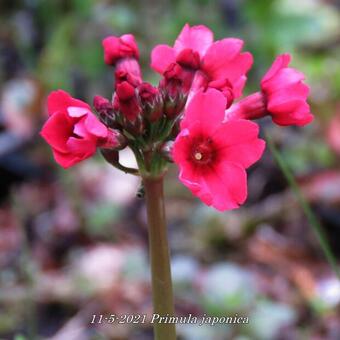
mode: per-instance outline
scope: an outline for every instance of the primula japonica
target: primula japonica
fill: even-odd
[[[109,150],[116,155],[118,149],[128,146],[135,152],[141,176],[158,176],[164,173],[168,162],[171,157],[180,169],[179,180],[206,204],[222,211],[239,207],[246,200],[247,190],[245,169],[261,158],[265,143],[258,137],[258,126],[249,120],[269,115],[277,125],[305,125],[313,120],[307,101],[309,87],[303,83],[304,74],[288,66],[291,58],[289,54],[279,55],[262,79],[259,92],[250,95],[233,104],[234,100],[240,97],[247,78],[246,74],[254,60],[249,52],[241,52],[243,41],[235,38],[226,38],[214,42],[212,31],[203,25],[190,27],[187,23],[172,46],[156,45],[151,54],[151,67],[163,76],[157,88],[143,81],[138,61],[139,53],[134,36],[129,33],[120,37],[111,36],[103,39],[104,59],[106,64],[114,67],[115,89],[112,101],[99,96],[94,98],[94,106],[99,118],[93,114],[89,105],[60,90],[52,92],[48,98],[48,110],[50,117],[40,133],[51,146],[57,163],[66,168],[92,156],[97,148]],[[163,156],[168,144],[174,142],[169,154]]]
[[[307,103],[309,88],[303,81],[304,74],[288,66],[291,57],[287,54],[279,55],[262,79],[259,91],[235,102],[242,94],[253,59],[249,52],[242,52],[243,40],[231,38],[214,41],[212,32],[206,27],[185,25],[172,47],[165,45],[156,45],[151,54],[151,67],[162,76],[157,87],[143,81],[139,62],[139,52],[134,36],[129,33],[120,37],[111,36],[103,39],[104,62],[113,69],[114,81],[112,98],[108,99],[97,95],[93,101],[94,110],[86,103],[72,97],[62,90],[54,91],[49,95],[47,102],[49,117],[40,134],[51,146],[57,163],[66,169],[92,156],[98,147],[107,162],[124,172],[141,176],[145,191],[149,230],[151,271],[154,312],[163,315],[173,315],[174,311],[163,196],[163,178],[170,163],[174,162],[179,167],[179,180],[196,196],[206,204],[222,211],[238,208],[247,198],[247,178],[246,169],[260,159],[265,147],[265,142],[259,138],[259,127],[253,120],[267,116],[271,117],[274,123],[281,126],[294,125],[302,126],[312,121],[313,117]],[[154,324],[156,339],[175,339],[175,326],[171,324]],[[119,162],[119,151],[128,147],[135,153],[138,169],[126,167]]]

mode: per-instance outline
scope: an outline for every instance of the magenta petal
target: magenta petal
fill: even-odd
[[[210,46],[205,55],[203,59],[202,66],[203,70],[215,79],[219,77],[217,76],[226,66],[232,60],[239,54],[241,50],[243,45],[243,41],[239,39],[233,38],[227,38],[215,42]]]
[[[160,73],[162,75],[171,63],[175,62],[176,58],[175,56],[175,52],[173,48],[167,45],[158,45],[152,50],[151,57],[151,68]]]
[[[62,153],[54,149],[52,149],[55,160],[59,165],[66,169],[78,163],[84,159],[74,154],[66,153]]]
[[[80,157],[82,158],[80,159],[85,159],[92,156],[96,151],[96,140],[86,139],[80,139],[72,137],[67,141],[67,147],[68,145],[69,152]]]
[[[205,26],[201,25],[190,27],[187,23],[183,28],[175,42],[174,47],[175,51],[178,53],[184,49],[191,49],[199,53],[202,58],[209,47],[213,42],[213,34],[211,30]]]
[[[98,120],[98,119],[94,114],[90,112],[85,119],[85,125],[89,133],[97,137],[99,137],[103,138],[107,137],[108,131],[107,127],[102,123]]]
[[[273,92],[270,96],[270,107],[275,109],[277,106],[277,108],[283,103],[298,99],[305,101],[309,93],[309,87],[305,84],[301,82],[291,85],[287,86],[286,88],[282,88],[281,90]]]
[[[282,111],[276,110],[278,111],[272,113],[272,118],[275,123],[281,126],[287,126],[292,125],[303,126],[313,121],[314,117],[310,112],[310,108],[308,104],[304,101],[297,101],[290,103],[287,102],[279,108]]]
[[[85,138],[91,135],[104,138],[107,136],[107,129],[105,125],[99,121],[99,119],[91,112],[86,109],[81,108],[77,108],[70,107],[68,110],[70,116],[75,117],[82,117],[74,126],[74,133],[77,135]]]
[[[229,80],[233,84],[238,81],[240,77],[245,75],[250,69],[253,63],[253,56],[248,52],[240,54],[228,62],[223,63],[220,64],[220,68],[216,68],[213,75],[214,79],[218,79],[225,78]]]
[[[62,111],[58,111],[50,117],[44,124],[40,133],[41,135],[46,141],[52,147],[60,152],[67,152],[67,147],[66,143],[69,137],[72,133],[73,128],[67,116],[67,114]]]
[[[74,134],[79,137],[86,138],[91,138],[91,136],[87,129],[85,125],[85,117],[83,117],[74,125],[73,130],[73,134]]]
[[[214,142],[218,145],[220,152],[220,156],[223,160],[235,163],[241,165],[246,168],[250,166],[260,159],[265,148],[265,142],[261,139],[258,138],[259,129],[257,124],[246,120],[232,120],[224,123],[221,126],[216,132],[213,137]]]
[[[267,93],[271,93],[287,87],[302,81],[304,79],[304,75],[303,73],[291,68],[286,68],[277,72],[277,74],[266,82],[261,81],[261,86],[264,91],[267,91]]]
[[[66,92],[62,90],[58,90],[56,91],[52,91],[49,95],[47,99],[47,103],[48,111],[49,115],[51,115],[58,111],[64,111],[70,106],[86,108],[86,109],[90,110],[90,109],[89,105],[82,101],[74,98],[72,97]]]
[[[243,119],[239,119],[237,120],[233,120],[227,121],[220,125],[220,127],[213,136],[213,139],[218,143],[219,147],[229,146],[242,143],[246,141],[252,140],[258,137],[259,130],[259,126],[254,122]]]
[[[304,99],[296,98],[292,98],[291,100],[287,100],[274,104],[272,104],[271,100],[268,104],[268,111],[275,115],[276,114],[284,113],[288,114],[293,112],[297,109],[296,108],[304,104],[305,100]]]
[[[207,185],[205,181],[203,176],[199,175],[199,173],[194,171],[196,170],[195,169],[191,169],[187,167],[183,167],[181,170],[179,178],[182,183],[187,187],[189,188],[193,195],[194,195],[199,198],[202,202],[209,206],[211,206],[213,202],[213,197],[209,187]]]
[[[196,93],[190,102],[184,114],[184,117],[181,123],[181,128],[184,129],[189,126],[196,122],[200,122],[200,123],[204,128],[204,132],[207,134],[213,133],[223,120],[224,118],[224,113],[226,105],[226,99],[220,91],[213,89],[209,89],[205,92],[200,92]]]
[[[261,157],[265,148],[265,144],[264,140],[260,139],[257,139],[240,144],[227,147],[223,150],[223,159],[242,165],[245,168],[247,168],[259,160]]]
[[[233,85],[233,89],[232,90],[234,98],[238,98],[242,96],[242,92],[247,80],[247,78],[244,74],[243,76],[240,76],[239,79],[232,84]]]
[[[190,152],[190,138],[189,140],[190,135],[190,131],[187,129],[182,129],[180,133],[178,134],[176,138],[175,143],[172,154],[174,161],[178,164],[182,164],[182,163],[187,161],[189,152]]]
[[[245,170],[240,165],[228,162],[221,162],[215,169],[215,170],[209,173],[204,177],[204,181],[208,189],[209,188],[212,199],[211,205],[219,211],[224,211],[237,208],[246,200],[247,194],[247,178]]]
[[[274,76],[277,72],[283,68],[286,68],[289,64],[291,60],[291,58],[290,54],[286,53],[276,57],[276,58],[272,65],[264,76],[262,80],[262,82],[264,82],[268,80]]]
[[[86,115],[90,112],[92,112],[89,109],[81,107],[77,107],[71,106],[67,108],[68,115],[73,118],[78,118]]]

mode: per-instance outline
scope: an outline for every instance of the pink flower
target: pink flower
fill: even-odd
[[[124,58],[132,58],[139,59],[139,54],[138,47],[135,40],[134,36],[130,34],[125,34],[120,37],[112,36],[107,37],[103,39],[102,43],[104,50],[104,60],[106,64],[111,65],[115,65],[118,60]]]
[[[117,146],[118,142],[114,131],[108,129],[105,125],[101,123],[91,111],[89,105],[82,101],[71,97],[67,92],[60,90],[51,92],[48,98],[47,103],[49,118],[42,128],[40,134],[52,148],[56,162],[65,168],[72,166],[81,161],[92,156],[96,151],[96,147],[112,147]]]
[[[180,180],[197,196],[206,204],[222,211],[236,208],[245,201],[247,194],[246,169],[260,158],[263,152],[265,145],[264,141],[258,138],[259,130],[257,124],[246,120],[235,120],[223,122],[226,103],[226,98],[218,91],[214,89],[208,89],[205,93],[201,91],[196,94],[190,102],[181,123],[181,131],[174,142],[173,157],[180,169]]]
[[[303,82],[304,78],[304,74],[292,68],[287,67],[292,57],[288,54],[282,54],[276,58],[276,59],[261,81],[261,88],[267,104],[267,110],[276,124],[284,126],[293,125],[303,126],[309,123],[313,120],[313,116],[310,111],[310,108],[306,100],[309,93],[309,87]]]
[[[151,67],[156,71],[162,74],[167,70],[170,64],[175,62],[186,68],[198,71],[199,75],[198,79],[194,80],[201,87],[205,88],[210,87],[209,83],[213,82],[213,87],[217,88],[216,84],[217,79],[222,88],[218,88],[225,94],[228,93],[228,106],[231,104],[230,100],[241,96],[243,88],[247,79],[245,75],[252,65],[253,60],[252,56],[249,52],[241,53],[243,45],[243,41],[235,38],[228,38],[213,42],[213,33],[206,27],[201,25],[190,27],[187,23],[174,43],[174,48],[167,45],[158,45],[153,49],[151,57]],[[192,84],[197,89],[197,84]],[[233,94],[231,99],[229,93]],[[225,88],[228,84],[228,90]]]

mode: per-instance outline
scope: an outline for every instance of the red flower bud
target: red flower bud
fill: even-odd
[[[115,128],[119,127],[119,124],[117,124],[115,111],[111,102],[107,99],[98,95],[94,97],[93,101],[93,105],[98,114],[100,119],[106,126],[110,127]]]
[[[135,94],[135,88],[130,84],[126,81],[121,82],[123,83],[118,84],[116,88],[116,92],[120,100],[126,101],[127,100],[132,98]]]
[[[134,59],[132,58],[126,58],[119,60],[116,65],[115,78],[116,76],[116,84],[124,80],[128,81],[131,84],[135,87],[142,83],[142,79],[140,67],[139,63]]]
[[[104,110],[112,109],[112,103],[107,99],[101,96],[97,95],[96,95],[93,100],[93,105],[97,112],[101,112]]]
[[[129,34],[126,34],[120,37],[112,36],[107,37],[102,41],[102,45],[104,49],[104,60],[106,64],[114,66],[119,59],[126,58],[132,58],[139,59],[139,53],[138,48],[133,35]]]
[[[134,87],[126,81],[121,82],[123,83],[117,85],[116,91],[116,95],[114,98],[114,109],[119,109],[122,114],[131,122],[135,121],[137,117],[141,112],[141,108],[138,101]]]
[[[176,63],[172,63],[167,69],[164,73],[164,78],[160,82],[159,87],[162,93],[164,102],[164,113],[168,118],[172,119],[176,117],[183,109],[185,105],[189,89],[190,89],[194,74],[194,72],[186,70]]]
[[[161,95],[158,89],[152,86],[151,84],[144,82],[138,88],[139,95],[145,117],[147,119],[151,122],[155,122],[161,117],[163,109],[163,103]]]
[[[158,94],[159,92],[159,90],[150,84],[146,82],[145,82],[141,84],[138,89],[140,97],[145,102],[151,103]]]

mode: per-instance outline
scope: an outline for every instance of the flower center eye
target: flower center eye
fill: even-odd
[[[198,152],[196,152],[194,156],[196,160],[201,160],[203,157],[202,153]]]
[[[191,153],[191,160],[198,165],[206,165],[211,163],[215,158],[217,154],[217,152],[214,144],[210,138],[201,138],[194,142],[192,146]]]

